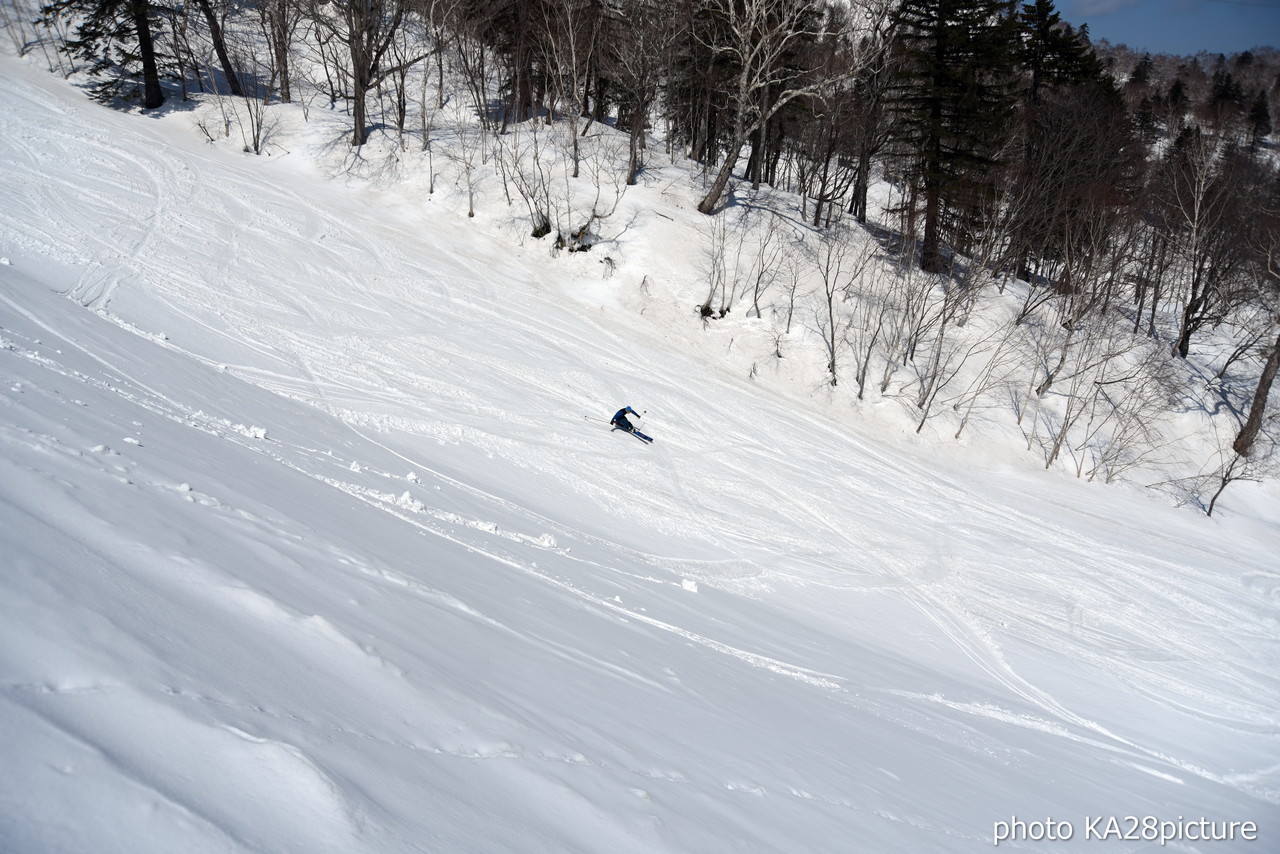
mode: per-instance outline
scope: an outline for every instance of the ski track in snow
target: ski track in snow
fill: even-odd
[[[106,347],[106,334],[36,313],[27,297],[0,291],[0,349],[10,409],[42,394],[47,412],[79,396],[103,396],[234,447],[267,465],[378,511],[390,523],[536,581],[554,602],[708,650],[738,666],[797,682],[797,704],[819,693],[854,713],[1004,764],[1025,749],[1005,744],[1008,728],[1060,741],[1169,787],[1197,777],[1247,804],[1280,805],[1277,573],[1251,551],[1221,559],[1210,536],[1178,532],[1164,509],[1151,533],[1088,507],[1066,506],[1067,494],[1023,495],[892,452],[814,412],[791,408],[690,359],[668,353],[644,326],[618,332],[520,255],[496,270],[479,259],[514,254],[495,239],[435,221],[444,236],[423,242],[424,219],[252,158],[232,159],[194,144],[175,151],[165,128],[104,112],[42,81],[36,89],[6,78],[2,97],[21,118],[0,131],[5,198],[22,202],[0,215],[3,251],[77,272],[64,291],[69,300],[172,360],[294,400],[287,430],[143,373]],[[360,792],[352,768],[324,767],[321,735],[310,745],[254,733],[246,721],[264,718],[287,730],[299,715],[180,687],[68,683],[4,683],[4,704],[28,711],[164,802],[162,813],[200,824],[229,851],[272,845],[244,830],[271,826],[314,843],[308,850],[368,850],[393,809]],[[412,654],[361,636],[355,613],[309,614],[245,573],[174,554],[186,598],[253,624],[298,654],[321,649],[377,694],[414,707]],[[223,515],[223,528],[288,567],[311,553],[292,522],[162,477],[138,482],[150,437],[126,424],[95,448],[76,447],[53,421],[39,431],[5,422],[0,437],[10,459],[57,457],[57,471],[84,471]],[[334,559],[366,596],[409,594],[444,615],[663,695],[677,690],[654,672],[562,640],[535,621],[524,627],[433,577],[334,547]],[[689,774],[566,746],[532,749],[488,739],[440,700],[438,731],[462,734],[416,741],[316,715],[300,729],[451,759],[592,768],[691,788]],[[889,683],[893,670],[848,657],[865,642],[838,625],[891,599],[922,616],[902,642],[968,663],[973,675],[947,692]],[[872,783],[852,794],[794,772],[789,796],[922,833],[937,850],[974,850],[984,832],[897,811]],[[1140,714],[1118,716],[1075,679],[1099,673],[1163,716],[1233,734],[1228,754],[1144,729]],[[657,445],[626,444],[580,417],[647,401],[660,413]],[[258,783],[232,797],[205,800],[181,768],[213,761],[213,775]],[[793,637],[731,622],[737,600],[814,632]],[[717,785],[734,797],[761,798],[778,790],[729,771]],[[138,758],[128,720],[151,719],[160,735],[153,754]],[[84,549],[126,555],[130,547],[108,533],[85,533]],[[66,516],[103,519],[66,481]],[[314,413],[314,433],[298,430],[306,406]],[[92,699],[98,724],[76,704]],[[504,280],[523,270],[532,283]]]

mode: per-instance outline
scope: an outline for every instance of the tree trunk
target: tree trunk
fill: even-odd
[[[937,96],[931,99],[929,134],[924,143],[922,152],[924,159],[923,187],[925,196],[925,223],[919,269],[931,273],[941,273],[945,269],[940,250],[940,226],[942,195],[942,180],[941,173],[944,156],[940,129],[942,125],[942,110],[941,101]]]
[[[371,87],[371,68],[372,62],[366,40],[365,28],[367,24],[363,18],[355,17],[349,26],[348,45],[351,61],[351,96],[353,123],[352,147],[360,147],[368,141],[367,117],[368,93]]]
[[[865,225],[867,221],[867,199],[869,188],[869,173],[871,166],[871,155],[869,146],[864,144],[859,147],[856,176],[853,189],[850,210],[858,223]]]
[[[752,182],[752,190],[758,190],[760,186],[767,156],[767,138],[768,122],[762,122],[756,133],[753,153],[754,169],[750,175]]]
[[[925,196],[925,220],[920,262],[920,269],[929,273],[940,273],[946,270],[940,247],[940,191],[936,184],[926,179]]]
[[[364,74],[358,68],[353,75],[352,107],[353,125],[353,132],[351,143],[352,147],[359,147],[366,143],[369,135],[366,126],[367,116],[366,112],[368,89]]]
[[[735,138],[728,150],[725,158],[710,189],[697,206],[698,211],[708,215],[714,212],[724,192],[741,152],[741,148],[745,143],[745,135],[739,134]]]
[[[292,99],[291,92],[291,73],[289,63],[289,47],[287,39],[283,34],[273,34],[273,48],[275,53],[279,84],[279,90],[278,95],[281,103],[291,103]]]
[[[1278,337],[1272,348],[1259,380],[1246,422],[1233,444],[1233,450],[1242,456],[1248,456],[1260,430],[1267,404],[1270,390],[1280,367],[1280,337]]]
[[[161,106],[165,99],[160,83],[157,60],[149,20],[150,5],[148,0],[130,0],[130,8],[137,31],[139,46],[143,67],[144,89],[143,109],[154,109]]]
[[[641,146],[648,110],[647,104],[635,106],[628,119],[629,139],[629,150],[626,185],[631,186],[637,185],[637,177],[641,164],[640,156]]]
[[[1178,336],[1173,349],[1174,354],[1184,360],[1188,358],[1190,345],[1193,334],[1197,331],[1200,325],[1200,315],[1204,301],[1201,296],[1193,296],[1188,302],[1183,312]]]
[[[235,96],[243,97],[244,93],[237,75],[232,67],[219,21],[211,6],[209,0],[195,0],[200,8],[208,25],[213,46],[228,85],[230,93]]]

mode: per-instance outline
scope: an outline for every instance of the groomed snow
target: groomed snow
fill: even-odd
[[[508,224],[496,200],[469,219],[458,187],[428,197],[409,182],[335,181],[310,152],[343,146],[341,116],[293,130],[296,151],[256,157],[206,143],[181,107],[151,118],[108,111],[38,64],[0,55],[0,584],[0,850],[7,852],[370,852],[637,852],[967,852],[991,849],[997,821],[1069,822],[1071,841],[1005,841],[1010,850],[1156,851],[1158,842],[1086,838],[1089,818],[1257,823],[1257,841],[1167,844],[1168,851],[1275,850],[1280,830],[1280,505],[1274,485],[1237,484],[1213,519],[1132,488],[1091,484],[913,435],[903,421],[824,405],[804,387],[784,397],[723,366],[695,321],[660,287],[693,263],[693,190],[679,183],[635,190],[634,229],[610,278],[592,253],[554,259]],[[652,447],[609,431],[603,420],[624,403],[645,410]],[[644,212],[674,198],[663,219]]]

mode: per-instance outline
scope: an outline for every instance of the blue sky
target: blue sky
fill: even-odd
[[[1095,42],[1105,38],[1114,44],[1125,44],[1136,50],[1189,56],[1202,51],[1236,53],[1259,46],[1280,47],[1280,0],[1058,0],[1057,5],[1064,19],[1076,25],[1088,23],[1091,37]]]

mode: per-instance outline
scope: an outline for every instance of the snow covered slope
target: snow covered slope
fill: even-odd
[[[319,179],[300,158],[236,156],[202,144],[182,111],[157,119],[111,113],[32,65],[6,56],[0,62],[0,397],[0,850],[7,852],[726,852],[964,852],[990,849],[998,822],[1069,822],[1071,841],[1003,843],[1024,850],[1156,850],[1151,842],[1086,839],[1110,818],[1257,823],[1258,842],[1166,845],[1169,850],[1271,850],[1280,832],[1280,581],[1275,491],[1258,489],[1255,508],[1210,519],[1132,494],[1026,470],[985,470],[773,396],[664,341],[664,330],[631,310],[621,284],[588,284],[580,257],[556,262],[420,200]],[[611,432],[601,420],[624,403],[651,410],[652,447]]]

